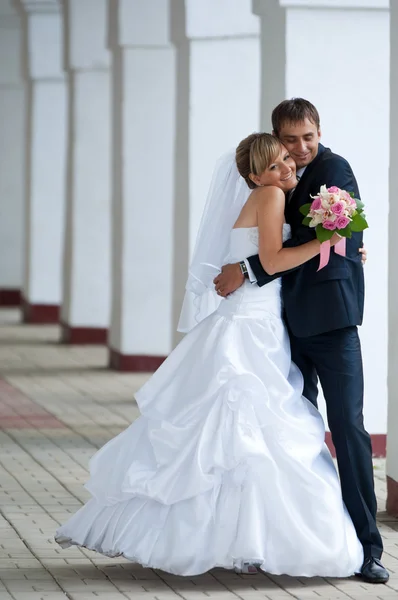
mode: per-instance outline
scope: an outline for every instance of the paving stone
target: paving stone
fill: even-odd
[[[88,476],[88,461],[95,451],[140,415],[133,398],[134,393],[148,378],[148,374],[116,373],[107,370],[107,349],[100,346],[64,346],[58,344],[60,330],[54,326],[20,325],[18,311],[0,310],[0,411],[7,418],[0,421],[0,600],[182,600],[367,600],[398,600],[398,522],[385,513],[386,489],[384,460],[374,460],[375,485],[379,506],[378,518],[385,545],[384,562],[392,573],[388,586],[369,586],[355,578],[344,580],[337,579],[276,577],[263,574],[246,576],[219,569],[200,576],[184,578],[141,567],[122,558],[110,559],[84,549],[72,548],[64,551],[55,544],[53,536],[56,528],[73,514],[90,496],[83,486]]]

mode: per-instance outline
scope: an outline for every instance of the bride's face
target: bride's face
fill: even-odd
[[[278,156],[260,176],[253,176],[253,181],[260,186],[274,186],[279,187],[282,191],[287,192],[297,186],[296,171],[296,165],[285,147],[282,148]]]

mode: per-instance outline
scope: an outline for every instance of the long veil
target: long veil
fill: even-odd
[[[235,159],[235,151],[230,151],[219,159],[216,165],[199,229],[192,260],[189,268],[185,294],[177,330],[186,333],[217,309],[222,299],[215,291],[213,281],[214,277],[220,272],[222,265],[228,262],[230,242],[230,233],[237,218],[251,191],[237,169]]]

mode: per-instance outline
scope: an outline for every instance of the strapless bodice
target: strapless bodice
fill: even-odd
[[[281,279],[279,278],[261,287],[247,280],[244,283],[237,291],[227,297],[225,301],[221,303],[218,312],[226,316],[233,317],[276,318],[280,319],[282,307],[281,300]],[[259,247],[259,234],[258,227],[252,227],[248,228],[239,228],[233,229],[231,233],[230,252],[228,262],[233,263],[238,262],[258,253]],[[290,225],[284,223],[283,230],[283,242],[291,237],[291,230]]]
[[[258,253],[259,243],[259,231],[257,226],[253,227],[243,228],[236,228],[231,231],[230,248],[230,262],[238,262],[248,257]],[[291,227],[287,224],[283,224],[283,241],[285,241],[291,237]]]

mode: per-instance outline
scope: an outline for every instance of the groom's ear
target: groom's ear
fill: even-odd
[[[275,132],[276,131],[272,130],[272,136],[277,137]]]

